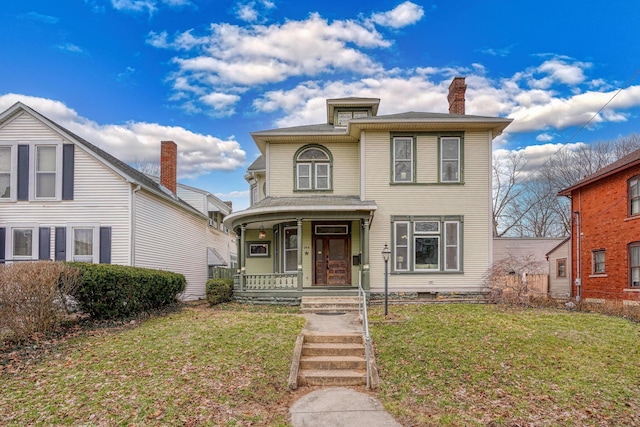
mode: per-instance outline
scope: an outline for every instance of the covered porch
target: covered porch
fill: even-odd
[[[377,207],[373,201],[361,201],[358,197],[318,196],[314,197],[267,197],[245,210],[229,215],[224,223],[238,234],[238,273],[235,279],[234,292],[238,300],[295,301],[303,296],[330,295],[356,295],[360,283],[365,290],[369,290],[369,235],[372,218]]]

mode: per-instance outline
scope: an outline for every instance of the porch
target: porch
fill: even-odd
[[[369,287],[369,231],[373,214],[376,208],[375,203],[363,201],[356,197],[309,197],[265,198],[250,208],[230,215],[224,221],[238,234],[238,273],[235,277],[234,293],[239,301],[298,303],[302,296],[357,296],[359,284],[367,291]]]

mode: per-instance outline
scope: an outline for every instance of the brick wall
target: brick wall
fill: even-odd
[[[572,192],[572,212],[580,211],[581,246],[580,257],[583,298],[640,300],[640,292],[624,291],[629,288],[628,243],[640,241],[640,215],[629,217],[628,179],[640,174],[640,165],[602,179]],[[593,274],[592,250],[605,249],[605,274]],[[573,219],[572,234],[573,278],[577,277],[578,262],[576,220],[574,215]],[[575,296],[577,291],[574,282],[572,291]]]
[[[171,191],[175,194],[177,185],[177,146],[175,142],[171,141],[161,141],[161,149],[160,178],[161,184]]]

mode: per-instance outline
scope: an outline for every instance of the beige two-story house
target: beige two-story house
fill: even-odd
[[[328,99],[326,123],[269,130],[251,133],[262,155],[249,167],[245,177],[251,187],[251,207],[225,217],[225,225],[237,233],[239,273],[235,292],[237,299],[262,299],[294,302],[304,295],[330,295],[356,293],[359,285],[372,294],[384,293],[385,262],[381,254],[385,245],[391,252],[387,263],[388,293],[417,295],[424,294],[481,292],[482,277],[492,261],[491,214],[491,178],[492,142],[510,123],[511,119],[465,115],[465,78],[457,78],[451,83],[449,97],[450,113],[411,112],[378,116],[379,98],[354,98]]]

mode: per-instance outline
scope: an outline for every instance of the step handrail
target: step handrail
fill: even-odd
[[[366,375],[366,388],[371,389],[370,359],[371,351],[371,339],[369,331],[367,308],[366,294],[365,293],[361,283],[361,275],[360,273],[358,284],[358,294],[359,312],[362,322],[363,335],[365,342]]]

